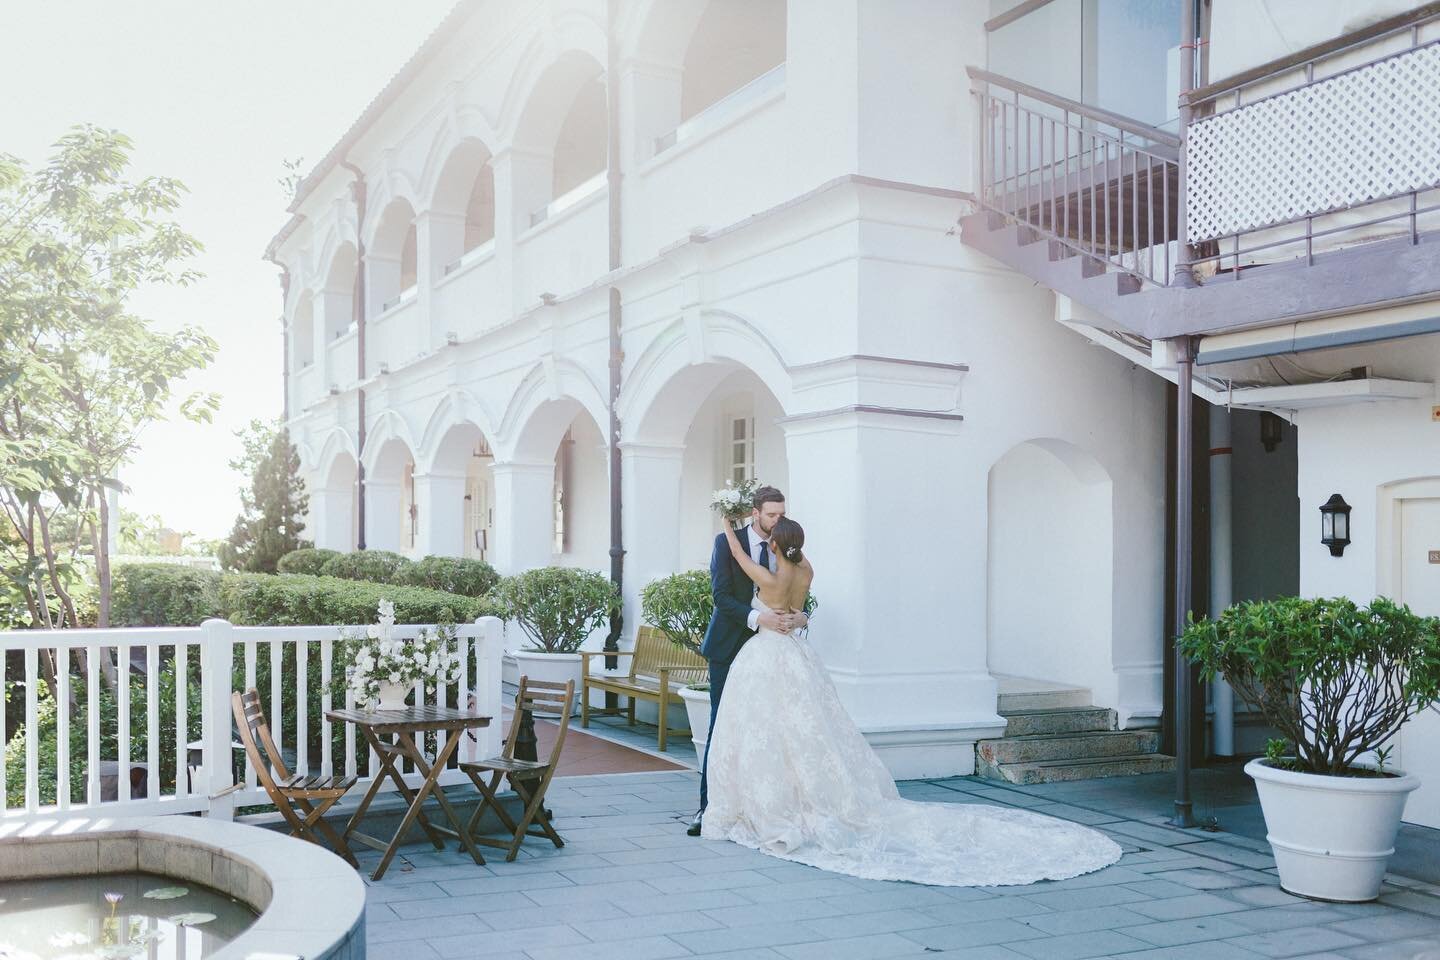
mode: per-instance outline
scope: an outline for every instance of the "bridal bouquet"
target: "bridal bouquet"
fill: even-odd
[[[753,509],[754,492],[762,485],[757,479],[751,478],[737,485],[727,480],[724,488],[714,491],[710,505],[712,510],[719,512],[728,522],[737,523],[749,517]]]
[[[414,640],[397,639],[392,636],[395,619],[393,603],[383,599],[379,602],[377,623],[367,626],[364,636],[340,635],[349,653],[351,669],[347,671],[348,683],[358,703],[392,699],[397,688],[403,690],[421,681],[427,690],[458,680],[462,669],[461,659],[454,647],[455,633],[453,627],[440,626],[432,633],[423,627]]]

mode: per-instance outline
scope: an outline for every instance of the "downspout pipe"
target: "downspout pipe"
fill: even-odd
[[[623,588],[624,550],[622,523],[622,465],[620,445],[621,427],[618,411],[623,359],[621,340],[622,303],[620,289],[613,282],[608,289],[609,350],[608,437],[611,541],[609,550],[611,579],[618,591]],[[620,160],[621,152],[619,89],[617,78],[619,63],[615,24],[618,4],[612,0],[607,3],[607,53],[606,76],[607,112],[608,268],[612,275],[622,263],[621,239],[622,207]],[[605,651],[618,651],[623,624],[622,606],[618,605],[612,612],[609,632],[604,645]],[[606,657],[606,666],[612,668],[618,663],[617,658]],[[607,694],[607,702],[615,695]]]
[[[1215,620],[1231,603],[1233,591],[1232,461],[1231,413],[1224,405],[1216,404],[1210,408],[1210,447],[1209,454],[1210,476],[1210,617]],[[1210,686],[1212,697],[1212,753],[1218,758],[1231,758],[1235,755],[1234,742],[1234,703],[1233,690],[1223,678],[1217,676]]]
[[[1191,663],[1178,649],[1178,639],[1188,624],[1192,601],[1193,509],[1193,367],[1196,341],[1191,336],[1176,340],[1178,360],[1176,419],[1175,589],[1173,635],[1177,644],[1174,661],[1175,801],[1171,824],[1180,827],[1195,827],[1190,788],[1191,747]]]
[[[1197,0],[1183,0],[1181,16],[1180,75],[1180,89],[1178,117],[1177,186],[1176,210],[1177,236],[1180,252],[1174,270],[1173,285],[1181,287],[1194,287],[1199,285],[1194,273],[1194,263],[1199,254],[1196,248],[1186,242],[1188,227],[1188,167],[1187,160],[1189,127],[1194,115],[1188,95],[1196,86],[1197,49],[1201,41]]]
[[[280,319],[282,330],[282,421],[288,429],[290,417],[290,356],[289,352],[290,340],[289,326],[282,307],[288,304],[288,299],[290,284],[290,275],[288,269],[281,264],[282,312]]]
[[[352,195],[356,209],[356,273],[352,297],[352,319],[357,331],[357,423],[356,458],[357,550],[366,550],[366,482],[363,458],[367,432],[365,379],[366,373],[366,254],[363,235],[367,206],[367,185],[363,171],[346,159],[339,164],[353,174]]]

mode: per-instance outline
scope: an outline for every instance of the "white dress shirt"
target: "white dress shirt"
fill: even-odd
[[[746,527],[747,543],[752,560],[758,565],[760,561],[760,552],[762,545],[767,541],[758,533],[753,522]],[[760,611],[752,609],[747,618],[747,626],[752,632],[758,630],[758,619]],[[769,556],[769,568],[773,574],[777,568],[777,560],[772,551]]]

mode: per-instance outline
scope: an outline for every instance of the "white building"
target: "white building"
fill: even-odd
[[[610,569],[611,323],[618,317],[618,436],[627,635],[638,621],[638,591],[655,576],[705,565],[715,526],[705,504],[724,479],[755,475],[784,489],[816,565],[823,614],[813,633],[852,713],[900,776],[971,773],[975,741],[1001,735],[997,676],[1011,695],[1062,689],[1113,711],[1124,730],[1158,725],[1166,708],[1168,439],[1175,435],[1166,341],[1201,336],[1196,396],[1235,408],[1215,422],[1233,435],[1231,550],[1233,595],[1400,592],[1415,606],[1440,603],[1420,585],[1440,567],[1407,567],[1401,544],[1424,523],[1440,548],[1440,425],[1429,424],[1437,366],[1435,253],[1422,236],[1439,174],[1425,155],[1385,182],[1393,203],[1342,214],[1243,191],[1285,152],[1277,130],[1345,159],[1376,138],[1339,110],[1317,129],[1266,126],[1271,154],[1256,154],[1212,122],[1209,168],[1191,156],[1189,238],[1288,242],[1241,256],[1244,265],[1291,259],[1310,213],[1315,264],[1251,271],[1235,286],[1232,257],[1197,291],[1176,286],[1181,0],[475,0],[459,4],[303,183],[269,255],[285,268],[288,419],[305,467],[316,545],[485,557],[504,572],[555,563]],[[1216,0],[1203,6],[1209,82],[1356,30],[1418,3]],[[1238,102],[1230,90],[1204,101],[1239,123],[1270,123],[1247,103],[1280,84],[1329,95],[1302,66],[1274,79],[1262,68]],[[1355,543],[1337,560],[1318,543],[1316,506],[1337,490],[1354,504]],[[1427,20],[1340,55],[1316,55],[1314,77],[1431,39]],[[1300,179],[1348,209],[1371,197],[1340,182],[1360,169],[1307,169]],[[1408,96],[1440,85],[1429,60],[1388,71]],[[1316,237],[1332,223],[1411,209],[1418,215]],[[1260,409],[1292,421],[1265,452]],[[1346,91],[1384,97],[1362,69]],[[1328,375],[1364,364],[1371,375],[1339,383]],[[1436,115],[1424,106],[1411,119],[1418,138]],[[363,464],[363,538],[355,481]],[[1369,343],[1403,328],[1411,340]],[[1381,236],[1402,239],[1330,253]]]

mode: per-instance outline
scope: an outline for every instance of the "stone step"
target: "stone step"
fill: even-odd
[[[997,711],[1003,715],[1061,708],[1090,708],[1093,703],[1091,692],[1084,688],[1070,688],[1059,685],[1048,685],[1042,688],[1007,690],[1002,684],[998,697]]]
[[[1174,769],[1174,757],[1158,754],[1098,758],[1087,760],[1058,760],[994,765],[977,758],[977,774],[994,779],[1002,779],[1015,784],[1031,784],[1166,772]]]
[[[1002,712],[1007,721],[1005,736],[1010,737],[1066,734],[1073,733],[1108,731],[1115,729],[1116,717],[1114,711],[1106,708],[1090,707],[1078,708],[1059,707],[1014,713]]]
[[[1159,749],[1160,733],[1155,730],[1130,730],[1093,732],[1065,735],[1024,736],[985,740],[977,742],[977,755],[994,764],[1024,763],[1040,761],[1077,760],[1153,754]]]

